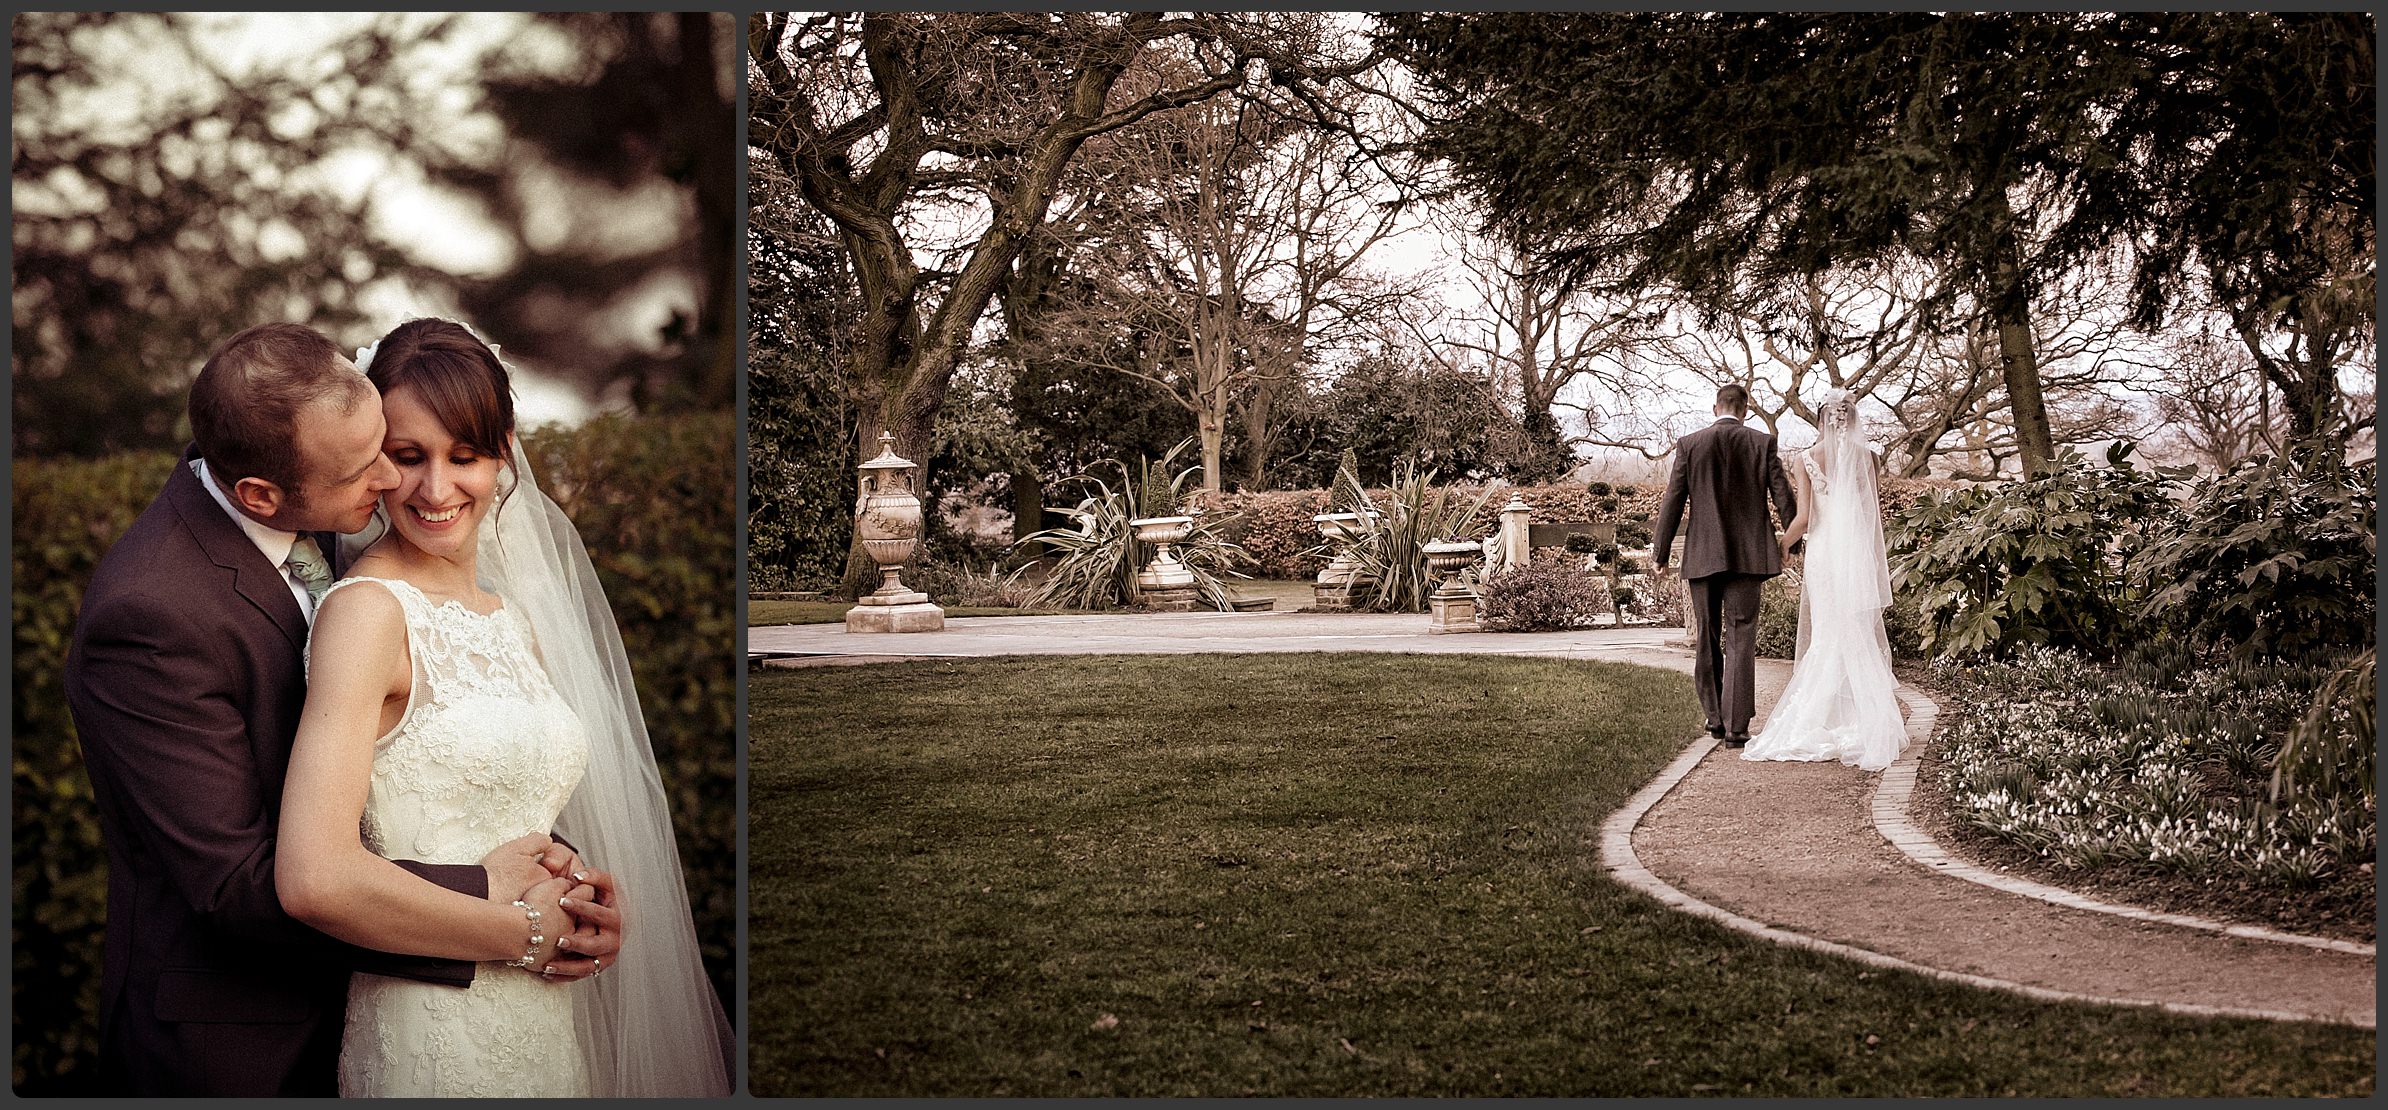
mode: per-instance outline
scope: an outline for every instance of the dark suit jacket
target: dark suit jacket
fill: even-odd
[[[1776,450],[1776,437],[1728,418],[1680,439],[1655,525],[1654,559],[1665,560],[1688,508],[1689,521],[1680,573],[1686,580],[1728,573],[1769,577],[1781,573],[1781,555],[1766,509],[1770,495],[1786,527],[1797,510],[1794,495]]]
[[[188,454],[157,498],[104,556],[84,597],[65,669],[66,691],[97,801],[110,870],[101,1006],[102,1061],[112,1084],[138,1094],[333,1094],[348,975],[357,969],[464,986],[472,980],[472,963],[388,956],[342,944],[297,922],[282,911],[273,879],[280,794],[304,696],[305,617],[282,577],[187,468]],[[487,894],[481,866],[402,864],[420,876],[479,898]]]

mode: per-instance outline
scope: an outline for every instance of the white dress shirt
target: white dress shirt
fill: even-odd
[[[314,617],[314,601],[289,562],[290,553],[298,537],[296,533],[275,529],[240,511],[213,479],[203,459],[193,459],[189,465],[210,495],[238,525],[269,563],[280,571],[310,626]]]

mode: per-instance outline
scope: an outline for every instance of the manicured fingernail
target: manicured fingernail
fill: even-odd
[[[569,907],[575,904],[575,900],[567,897],[563,897],[558,900],[559,907]]]
[[[585,870],[573,872],[572,877],[577,881],[586,881],[588,872]]]
[[[571,941],[569,937],[565,937],[558,940],[557,945],[558,949],[568,949],[572,947]]]

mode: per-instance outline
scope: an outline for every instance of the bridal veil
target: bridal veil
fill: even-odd
[[[557,830],[590,865],[611,872],[618,880],[624,942],[618,963],[574,986],[577,1033],[592,1065],[595,1094],[612,1097],[717,1096],[730,1094],[734,1037],[701,961],[668,806],[619,631],[576,528],[538,485],[517,448],[512,487],[479,537],[478,563],[484,584],[527,618],[551,680],[589,731],[591,752],[587,774],[559,818]]]

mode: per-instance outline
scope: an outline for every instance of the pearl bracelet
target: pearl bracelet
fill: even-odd
[[[530,930],[530,934],[525,953],[520,959],[508,962],[506,966],[527,969],[537,962],[539,951],[546,939],[543,932],[541,911],[518,899],[511,903],[525,912]]]

